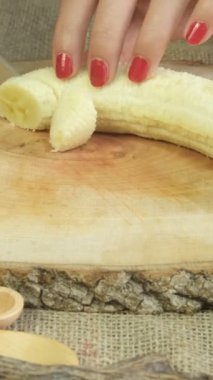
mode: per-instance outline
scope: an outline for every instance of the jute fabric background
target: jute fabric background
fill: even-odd
[[[98,314],[76,313],[26,309],[21,318],[13,328],[17,330],[34,332],[38,334],[42,334],[57,339],[76,351],[80,359],[81,365],[85,365],[91,367],[97,367],[104,366],[125,359],[131,358],[141,354],[159,353],[165,354],[175,368],[180,371],[193,375],[197,375],[201,373],[209,374],[213,374],[213,312],[199,313],[193,316],[173,314],[152,315]]]

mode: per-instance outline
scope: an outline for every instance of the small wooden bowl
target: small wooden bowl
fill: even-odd
[[[4,287],[0,287],[0,329],[4,329],[8,327],[16,321],[19,317],[23,309],[24,305],[24,300],[22,296],[17,292],[9,288]]]

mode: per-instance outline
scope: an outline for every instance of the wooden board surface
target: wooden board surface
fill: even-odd
[[[0,200],[0,262],[22,263],[113,266],[176,265],[213,262],[213,161],[195,152],[166,143],[151,141],[136,137],[96,134],[87,145],[70,152],[56,154],[51,152],[47,132],[34,133],[15,128],[0,120],[0,169],[1,177]],[[188,71],[194,71],[207,76],[212,75],[212,67],[188,67]],[[181,65],[176,67],[182,69],[186,68]],[[27,69],[33,68],[27,64]]]

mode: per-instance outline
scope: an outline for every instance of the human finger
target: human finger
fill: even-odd
[[[61,2],[59,14],[55,30],[53,42],[53,57],[55,69],[57,77],[64,79],[72,76],[77,73],[81,66],[84,47],[88,26],[97,4],[97,0],[62,0]]]
[[[213,0],[199,0],[196,5],[191,15],[188,20],[185,32],[185,38],[189,44],[194,45],[198,45],[207,41],[213,34]]]
[[[180,21],[189,1],[190,0],[152,0],[149,7],[145,18],[134,50],[133,57],[128,74],[130,80],[137,83],[141,82],[149,77],[159,64],[168,44],[173,36],[175,29]]]
[[[137,0],[101,0],[97,8],[96,15],[91,33],[91,37],[89,49],[89,53],[88,66],[90,74],[90,78],[92,85],[99,87],[104,85],[108,82],[112,80],[116,72],[117,67],[122,48],[122,46],[127,28],[130,22],[134,12]]]

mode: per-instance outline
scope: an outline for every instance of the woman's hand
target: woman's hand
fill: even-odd
[[[114,79],[120,61],[128,66],[128,75],[130,80],[137,83],[141,82],[151,76],[159,64],[170,41],[175,38],[186,39],[190,45],[198,45],[208,40],[213,35],[213,0],[95,0],[62,0],[54,37],[54,45],[53,50],[56,73],[59,78],[66,78],[74,76],[80,69],[85,59],[84,47],[89,24],[95,13],[95,18],[92,28],[89,49],[87,57],[88,67],[91,83],[99,88]]]

